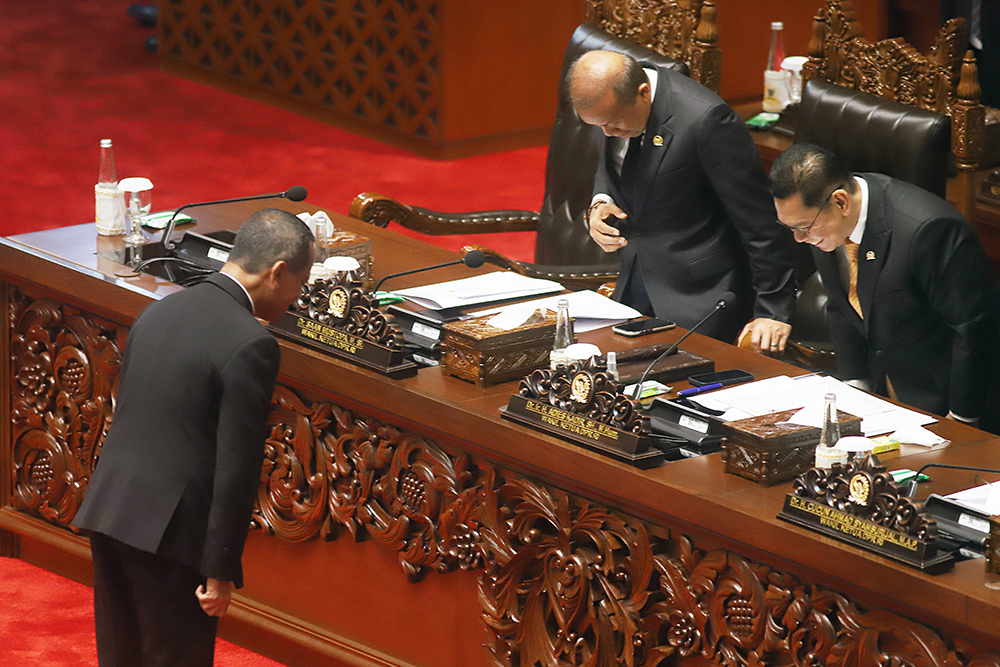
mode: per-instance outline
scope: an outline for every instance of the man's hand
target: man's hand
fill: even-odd
[[[233,582],[208,578],[206,584],[199,586],[196,590],[196,595],[203,610],[207,615],[219,617],[223,616],[226,612],[231,599],[233,588]]]
[[[773,353],[784,351],[787,340],[791,330],[791,325],[776,320],[765,318],[757,318],[748,323],[744,328],[738,338],[741,347],[748,347],[756,352]],[[749,336],[749,341],[744,341],[745,336]],[[749,342],[749,346],[745,344]]]
[[[589,229],[591,237],[605,252],[613,252],[627,245],[627,241],[620,236],[619,230],[604,222],[605,218],[611,216],[624,220],[627,216],[614,202],[601,202],[591,209],[589,222]]]

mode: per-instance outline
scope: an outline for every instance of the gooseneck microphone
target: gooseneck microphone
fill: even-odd
[[[302,186],[292,186],[284,192],[235,198],[204,202],[186,204],[175,210],[164,230],[161,242],[165,250],[173,250],[178,243],[170,239],[177,216],[183,210],[194,207],[271,198],[284,198],[296,202],[304,200],[307,195],[307,190]]]
[[[674,353],[682,342],[699,328],[709,319],[719,311],[731,305],[736,300],[736,295],[731,291],[726,291],[719,299],[712,310],[700,321],[690,329],[677,341],[657,357],[649,365],[644,372],[634,390],[632,398],[638,401],[642,387],[649,374],[652,370],[661,360]]]
[[[923,471],[933,467],[977,472],[1000,473],[1000,470],[996,469],[969,466],[939,463],[928,463],[920,468],[906,486],[904,495],[908,497],[915,497],[919,478]]]
[[[484,252],[480,250],[471,250],[461,259],[435,265],[387,275],[381,278],[372,290],[373,295],[377,290],[388,279],[435,269],[442,268],[459,264],[464,264],[471,268],[477,268],[481,266],[485,263],[487,258]]]

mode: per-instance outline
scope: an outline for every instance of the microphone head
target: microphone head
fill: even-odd
[[[292,186],[281,195],[285,198],[296,202],[304,200],[307,196],[307,191],[305,187],[301,186]]]
[[[736,296],[734,292],[730,291],[727,291],[721,295],[718,302],[717,307],[721,308],[725,308],[731,306],[736,300]]]
[[[480,250],[470,250],[464,257],[462,261],[465,265],[471,268],[477,268],[481,266],[485,263],[487,258],[484,252]]]

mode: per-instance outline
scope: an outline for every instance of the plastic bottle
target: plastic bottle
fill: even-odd
[[[617,363],[616,352],[610,350],[607,354],[606,365],[607,363],[607,372],[613,377],[616,382],[620,379]]]
[[[569,300],[564,298],[557,301],[557,321],[553,348],[550,354],[550,367],[553,371],[559,365],[564,365],[568,363],[568,358],[566,354],[566,348],[575,341],[574,337],[572,321],[569,314]]]
[[[124,193],[119,189],[112,148],[112,140],[103,138],[100,143],[100,164],[98,182],[95,186],[95,220],[98,233],[105,235],[120,235],[125,233],[125,218]]]
[[[840,438],[840,432],[835,394],[827,393],[824,398],[824,404],[823,423],[819,442],[816,448],[815,457],[815,468],[830,469],[835,462],[843,465],[847,463],[847,453],[835,447]]]
[[[762,107],[765,112],[779,112],[789,103],[790,87],[790,72],[781,69],[781,65],[785,58],[783,42],[783,22],[772,22],[770,48],[764,79],[764,93]]]

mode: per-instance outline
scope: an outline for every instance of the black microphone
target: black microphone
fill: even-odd
[[[710,318],[719,311],[731,305],[736,300],[736,295],[731,291],[726,291],[719,299],[715,306],[708,314],[677,341],[657,357],[649,365],[643,374],[633,393],[632,399],[638,400],[639,398],[642,386],[650,372],[661,360],[674,353],[682,342],[699,328]]]
[[[1000,470],[987,468],[939,463],[929,463],[920,468],[906,486],[904,495],[908,497],[915,497],[919,478],[923,471],[931,467],[989,473],[1000,473]]]
[[[221,200],[187,204],[175,210],[165,227],[161,242],[165,250],[173,250],[178,243],[170,239],[177,215],[183,210],[188,208],[209,205],[230,203],[271,198],[285,198],[296,202],[304,200],[307,195],[307,190],[302,186],[293,186],[284,192],[243,197]]]
[[[371,292],[373,293],[377,292],[379,287],[388,279],[416,273],[460,264],[464,264],[471,268],[477,268],[483,265],[487,259],[485,253],[479,250],[471,250],[461,259],[435,265],[387,275],[380,279]]]

